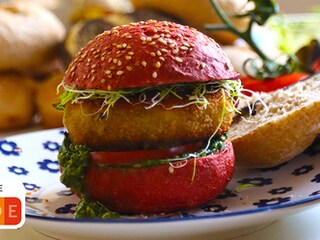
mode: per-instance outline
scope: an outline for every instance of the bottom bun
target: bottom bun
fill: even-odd
[[[192,208],[202,205],[216,198],[225,188],[231,179],[234,168],[234,154],[231,142],[227,141],[223,150],[195,160],[183,161],[174,164],[174,166],[168,165],[135,169],[105,168],[105,169],[92,166],[88,168],[84,181],[84,192],[92,199],[101,203],[110,210],[122,213],[157,213],[170,212]],[[182,165],[179,168],[178,164]]]

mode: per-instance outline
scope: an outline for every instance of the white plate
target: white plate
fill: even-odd
[[[173,239],[177,238],[186,239],[198,239],[222,233],[226,237],[236,230],[241,230],[248,228],[250,232],[256,230],[253,226],[258,225],[262,226],[282,217],[289,215],[313,206],[320,201],[320,143],[314,144],[312,148],[289,162],[275,168],[258,170],[242,170],[236,169],[234,177],[223,194],[219,198],[200,208],[189,211],[174,214],[145,216],[124,216],[116,220],[105,220],[73,219],[72,214],[79,199],[74,195],[59,182],[59,171],[57,157],[59,147],[64,137],[64,129],[51,129],[0,139],[0,175],[2,179],[18,179],[23,183],[26,189],[26,205],[27,223],[41,233],[55,238],[74,239],[157,239]],[[240,184],[255,184],[255,187],[248,187],[237,192],[234,191]]]

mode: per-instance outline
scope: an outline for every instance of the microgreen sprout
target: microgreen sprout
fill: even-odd
[[[165,85],[152,87],[132,88],[107,91],[109,90],[85,89],[78,89],[62,84],[58,87],[64,87],[64,92],[60,97],[60,103],[55,105],[58,110],[64,110],[66,103],[78,103],[84,100],[90,99],[91,100],[102,100],[101,106],[98,111],[101,118],[107,117],[111,108],[121,99],[131,104],[144,104],[146,109],[152,108],[158,105],[162,105],[165,109],[182,108],[191,105],[195,105],[200,108],[206,108],[210,102],[206,99],[206,94],[211,94],[220,91],[222,88],[232,100],[236,103],[238,97],[242,95],[241,91],[242,89],[241,83],[237,80],[222,80],[220,81],[210,81],[202,83],[201,82],[187,83],[181,83],[170,85]],[[183,104],[179,105],[179,104],[172,106],[166,106],[162,103],[169,95],[178,99],[188,99],[188,101],[183,101]],[[231,110],[237,110],[234,103]]]

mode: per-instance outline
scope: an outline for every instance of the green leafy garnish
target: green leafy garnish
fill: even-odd
[[[233,99],[242,95],[241,91],[242,87],[240,82],[236,80],[223,80],[219,81],[211,81],[203,83],[199,82],[156,86],[150,87],[132,88],[108,91],[109,90],[85,89],[76,89],[72,87],[61,84],[64,88],[64,92],[60,97],[60,103],[54,106],[59,110],[64,110],[66,103],[77,103],[87,99],[93,100],[98,99],[102,100],[101,106],[97,113],[99,112],[101,118],[106,117],[107,119],[110,109],[114,106],[116,102],[122,99],[129,103],[135,104],[137,103],[144,104],[146,109],[149,109],[157,105],[162,105],[165,109],[180,108],[195,104],[194,105],[206,108],[209,103],[206,98],[206,94],[214,93],[223,89],[226,91],[229,96]],[[167,107],[162,104],[163,100],[170,95],[179,99],[188,98],[189,102],[185,104]]]

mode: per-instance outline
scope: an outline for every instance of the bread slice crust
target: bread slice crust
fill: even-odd
[[[244,110],[243,114],[236,117],[230,131],[230,138],[233,144],[236,158],[236,165],[241,167],[254,168],[262,168],[275,166],[288,161],[303,152],[315,139],[320,133],[320,73],[287,88],[278,90],[261,96],[267,107],[263,106],[261,103],[257,103],[251,115]]]

